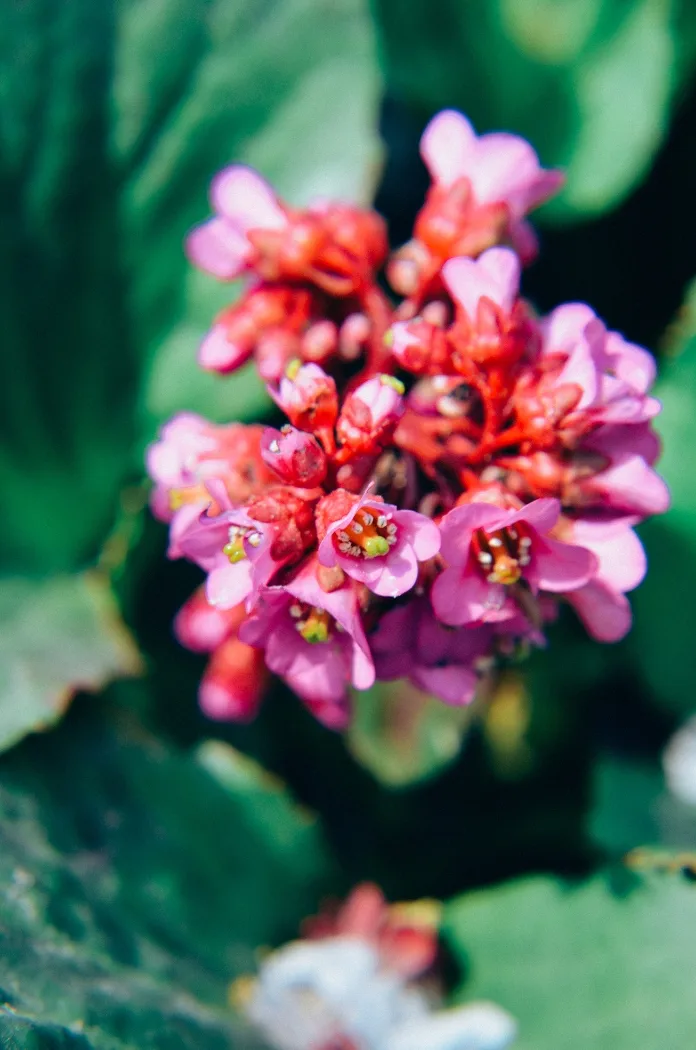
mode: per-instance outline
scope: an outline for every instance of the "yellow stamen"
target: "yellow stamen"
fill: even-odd
[[[386,539],[379,535],[373,535],[367,537],[363,542],[363,549],[366,557],[371,558],[384,555],[388,553],[390,548]]]
[[[405,392],[405,385],[397,378],[393,376],[385,374],[380,374],[380,382],[382,385],[389,386],[402,396]]]
[[[243,543],[243,537],[239,535],[236,539],[230,542],[223,547],[223,552],[227,557],[231,564],[235,564],[246,558]]]

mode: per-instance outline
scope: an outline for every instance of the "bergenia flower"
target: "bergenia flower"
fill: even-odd
[[[179,537],[179,545],[184,556],[197,564],[207,573],[206,596],[210,604],[222,610],[234,607],[245,601],[269,580],[281,563],[272,558],[271,547],[276,534],[273,527],[252,519],[246,510],[232,505],[222,483],[213,480],[207,483],[208,490],[220,509],[219,513],[212,515],[207,511],[198,516]]]
[[[277,392],[269,386],[269,392],[278,406],[284,411],[294,426],[301,430],[312,431],[319,433],[334,426],[338,413],[338,400],[335,382],[319,365],[309,363],[304,365],[298,360],[291,363],[281,380]]]
[[[321,564],[328,567],[338,566],[349,576],[363,584],[376,594],[394,598],[414,587],[418,574],[418,564],[436,556],[440,547],[440,534],[437,526],[430,518],[411,510],[399,510],[396,506],[385,503],[365,492],[361,497],[351,497],[347,492],[343,495],[349,506],[340,517],[328,524],[324,537],[319,544],[318,557]],[[317,513],[322,514],[323,509],[321,505]]]
[[[254,256],[254,250],[248,235],[250,230],[282,230],[287,224],[287,215],[270,186],[253,170],[244,166],[234,165],[221,171],[211,184],[210,199],[216,216],[196,228],[188,236],[186,246],[189,257],[196,266],[223,280],[231,280],[237,277],[247,268]]]
[[[518,510],[503,510],[490,503],[469,503],[451,510],[441,521],[442,546],[440,551],[447,566],[433,584],[432,601],[436,615],[444,624],[457,625],[503,621],[512,618],[519,611],[509,592],[510,587],[523,582],[534,595],[541,590],[556,593],[572,592],[588,583],[597,569],[597,558],[586,548],[558,541],[549,535],[559,519],[560,501],[551,498],[535,500]]]
[[[532,228],[524,219],[527,214],[556,194],[563,184],[564,178],[560,171],[543,169],[532,146],[522,138],[508,133],[498,132],[477,136],[471,124],[461,113],[446,109],[430,121],[421,138],[421,155],[434,182],[448,189],[461,180],[468,180],[476,205],[503,205],[507,212],[508,232],[514,247],[525,259],[536,252],[536,240]]]
[[[408,678],[417,688],[430,695],[436,696],[445,703],[457,706],[468,704],[473,700],[480,680],[476,665],[478,660],[491,652],[493,630],[491,626],[464,627],[453,630],[436,620],[428,598],[418,598],[405,605],[397,606],[387,611],[369,640],[374,659],[377,676],[381,681]]]
[[[380,374],[362,384],[347,397],[336,424],[336,432],[341,443],[356,452],[369,451],[382,442],[391,433],[405,411],[404,397],[405,386],[393,376]]]
[[[347,687],[351,682],[357,689],[368,689],[374,682],[374,666],[362,624],[356,591],[349,580],[328,593],[322,589],[317,578],[318,563],[312,557],[299,571],[293,579],[282,587],[263,589],[251,616],[240,628],[240,638],[248,644],[265,649],[266,664],[271,671],[283,678],[323,723],[332,728],[344,728],[349,718]]]
[[[432,180],[409,241],[389,256],[385,223],[374,211],[326,200],[298,210],[282,202],[261,176],[242,166],[227,167],[212,183],[213,218],[193,231],[187,245],[193,262],[223,280],[248,275],[243,295],[219,314],[200,348],[202,366],[224,374],[251,360],[284,418],[272,428],[213,425],[190,413],[174,417],[148,452],[154,514],[170,524],[169,557],[186,556],[206,573],[207,616],[199,594],[180,614],[176,626],[185,644],[211,654],[200,701],[212,717],[248,717],[259,702],[265,668],[281,676],[325,724],[344,729],[349,719],[349,690],[399,676],[449,704],[467,704],[494,661],[546,641],[542,632],[563,601],[572,605],[595,639],[620,639],[630,626],[628,594],[645,573],[644,553],[632,529],[646,516],[666,510],[670,493],[655,469],[660,445],[651,423],[661,407],[651,393],[656,367],[649,353],[608,329],[586,303],[567,303],[540,319],[520,294],[520,267],[536,250],[527,215],[560,188],[561,174],[543,169],[532,146],[513,134],[477,134],[463,115],[447,110],[430,121],[420,146]],[[416,1038],[452,1050],[446,1023]],[[357,1039],[346,1035],[341,1050],[362,1050]],[[384,291],[384,278],[402,298],[397,304]],[[407,1043],[385,1044],[384,1050],[407,1050]]]
[[[444,1011],[433,1010],[424,991],[383,966],[376,948],[361,938],[343,936],[313,942],[297,941],[265,958],[246,1005],[246,1013],[275,1050],[328,1050],[337,1046],[359,1050],[505,1050],[516,1034],[516,1023],[505,1011],[491,1003],[476,1003]]]
[[[311,488],[321,484],[325,477],[327,464],[325,455],[316,439],[311,435],[287,425],[279,431],[272,428],[264,428],[261,444],[261,455],[267,466],[289,485]]]

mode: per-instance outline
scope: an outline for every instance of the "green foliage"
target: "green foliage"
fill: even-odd
[[[422,0],[405,5],[396,0],[373,0],[388,79],[397,95],[426,113],[448,106],[464,110],[480,132],[507,128],[530,138],[546,164],[567,168],[567,184],[563,195],[547,209],[547,215],[565,218],[600,213],[619,202],[645,173],[668,127],[668,117],[690,68],[696,46],[696,18],[690,0],[641,0],[635,4],[617,0],[442,0],[437,9]]]
[[[678,876],[641,880],[625,871],[618,873],[613,887],[611,877],[601,875],[582,885],[566,886],[547,878],[536,877],[477,892],[449,903],[445,909],[445,936],[467,974],[462,990],[466,997],[491,999],[510,1011],[519,1023],[520,1035],[514,1050],[648,1050],[663,1046],[675,1050],[691,1050],[694,1024],[693,976],[696,965],[696,946],[692,933],[696,915],[696,891]]]
[[[4,618],[15,595],[34,593],[40,605],[50,591],[52,603],[32,615],[33,646],[40,666],[48,665],[64,639],[61,618],[71,623],[83,598],[81,581],[48,583],[51,574],[71,574],[94,562],[117,517],[119,491],[128,479],[142,474],[142,448],[163,418],[183,408],[226,420],[259,416],[269,402],[263,386],[250,369],[227,381],[201,373],[195,362],[196,345],[216,310],[234,296],[234,290],[192,270],[181,246],[188,227],[207,216],[206,189],[213,172],[233,160],[257,164],[284,194],[300,201],[319,193],[368,197],[377,167],[375,126],[378,80],[371,25],[362,0],[343,0],[320,12],[311,0],[284,0],[269,7],[252,1],[230,4],[223,0],[123,0],[110,4],[81,0],[19,4],[5,0],[0,48],[0,304],[4,326],[0,376],[0,572],[27,578],[1,582]],[[13,708],[0,742],[54,718],[72,676],[89,685],[120,669],[118,632],[81,617],[80,630],[45,682],[19,686],[16,669],[7,672],[0,709]],[[14,625],[5,638],[14,646]]]
[[[139,673],[140,661],[133,642],[119,622],[117,609],[105,578],[97,573],[56,576],[41,581],[16,577],[0,580],[0,752],[11,746],[29,730],[47,727],[62,715],[75,689],[97,690],[114,675]]]
[[[189,1048],[217,1050],[257,1045],[232,1017],[227,1003],[229,981],[255,969],[255,948],[293,935],[300,917],[313,909],[320,881],[327,873],[326,854],[314,819],[296,809],[282,787],[224,744],[205,745],[194,757],[173,752],[125,725],[110,726],[91,708],[78,708],[55,734],[27,742],[0,763],[0,924],[4,939],[0,1040],[3,1046],[70,1047],[100,1050]]]
[[[694,410],[694,392],[696,388],[696,286],[693,286],[673,333],[674,357],[666,362],[655,393],[663,402],[663,411],[656,422],[663,444],[663,454],[659,462],[659,470],[670,486],[673,504],[666,515],[645,525],[641,531],[648,553],[650,572],[633,598],[635,624],[628,643],[632,665],[644,677],[656,698],[672,713],[683,714],[696,709],[696,650],[693,641],[696,631],[696,612],[693,598],[696,586],[696,492],[691,451],[696,443],[696,414]]]

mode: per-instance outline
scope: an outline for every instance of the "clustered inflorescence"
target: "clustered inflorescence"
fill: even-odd
[[[503,132],[478,137],[462,115],[447,110],[430,121],[420,145],[432,182],[409,242],[390,256],[383,220],[373,211],[325,200],[298,211],[280,201],[258,173],[235,165],[216,175],[210,193],[215,216],[189,234],[187,250],[193,263],[222,281],[247,276],[244,295],[218,316],[199,349],[201,367],[227,375],[252,359],[286,421],[279,429],[235,423],[218,426],[190,413],[172,418],[148,453],[155,515],[170,523],[170,557],[187,557],[207,572],[207,582],[181,609],[175,627],[182,644],[212,654],[200,690],[201,707],[213,718],[245,719],[255,714],[269,671],[283,678],[322,722],[340,730],[350,719],[349,688],[368,689],[374,681],[408,677],[416,686],[452,705],[471,701],[482,673],[527,645],[540,645],[561,599],[571,605],[596,640],[617,641],[631,626],[626,595],[645,575],[644,551],[632,527],[646,516],[666,510],[669,492],[653,468],[660,448],[650,422],[661,406],[648,392],[655,376],[652,356],[606,328],[587,304],[569,303],[540,318],[519,294],[520,266],[534,257],[537,242],[525,216],[559,189],[562,175],[542,169],[529,143]]]

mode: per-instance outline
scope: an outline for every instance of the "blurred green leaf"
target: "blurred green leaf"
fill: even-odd
[[[444,107],[460,108],[471,118],[479,132],[504,128],[522,134],[534,144],[546,164],[567,168],[567,185],[561,197],[547,208],[547,215],[564,218],[600,213],[619,202],[645,173],[668,128],[670,114],[680,87],[692,71],[696,48],[696,10],[689,0],[540,0],[443,0],[435,18],[432,6],[422,1],[404,5],[395,0],[372,0],[380,27],[381,48],[390,84],[397,95],[428,113]]]
[[[696,916],[696,890],[678,875],[642,881],[625,871],[626,884],[621,894],[601,875],[580,886],[566,887],[548,878],[531,878],[470,894],[445,906],[444,935],[468,974],[463,990],[467,998],[489,998],[510,1011],[519,1023],[520,1035],[514,1050],[653,1050],[657,1047],[692,1050],[694,1023],[693,979],[696,968],[696,943],[692,935]]]
[[[379,83],[367,0],[341,0],[323,8],[311,0],[228,3],[224,0],[121,0],[109,5],[86,0],[38,0],[24,5],[4,0],[0,92],[0,301],[4,322],[4,351],[0,368],[0,482],[4,495],[0,534],[3,567],[33,574],[70,571],[93,561],[113,521],[119,488],[129,473],[141,471],[142,443],[166,414],[181,408],[209,409],[215,417],[253,415],[267,403],[259,383],[246,374],[224,383],[197,374],[196,344],[218,307],[230,299],[230,289],[191,269],[181,245],[189,226],[207,216],[206,187],[217,168],[236,160],[256,164],[294,201],[321,193],[368,196],[377,169],[376,112]]]
[[[615,856],[622,855],[637,847],[657,845],[662,841],[660,807],[666,796],[663,774],[658,764],[603,754],[594,765],[592,773],[592,805],[589,822],[589,833],[594,841]]]
[[[635,625],[627,643],[632,664],[645,679],[656,698],[675,714],[682,715],[696,709],[696,609],[693,602],[696,589],[696,493],[691,452],[696,443],[696,287],[694,283],[672,334],[673,357],[666,361],[655,392],[663,404],[663,410],[656,422],[663,444],[663,453],[657,467],[670,486],[673,504],[667,514],[643,526],[641,532],[648,554],[649,570],[645,581],[632,598]]]
[[[410,785],[434,775],[455,760],[460,751],[464,735],[473,718],[472,707],[452,707],[422,692],[405,679],[396,682],[380,683],[367,691],[353,693],[354,716],[347,734],[348,747],[356,758],[381,782],[394,787]]]
[[[228,3],[224,0],[118,0],[110,4],[81,0],[0,1],[3,29],[0,45],[0,299],[4,325],[4,350],[0,363],[0,481],[4,507],[0,520],[0,571],[38,579],[74,572],[94,563],[117,518],[120,488],[142,472],[142,448],[163,418],[184,407],[223,420],[256,416],[269,404],[264,388],[250,369],[226,381],[201,373],[195,362],[197,342],[217,311],[236,291],[192,270],[181,247],[187,228],[207,215],[206,188],[217,168],[236,160],[256,164],[295,201],[319,193],[367,196],[377,167],[376,112],[379,83],[367,0],[341,0],[323,9],[311,0]],[[90,668],[112,663],[98,643],[92,659],[77,643],[52,680],[49,674],[31,697],[13,693],[13,713],[0,737],[6,741],[58,712],[58,695],[74,680],[92,682],[103,676]],[[42,667],[50,663],[60,631],[47,612],[35,629],[31,648]],[[91,638],[102,637],[96,620]]]
[[[255,165],[292,203],[306,203],[313,195],[368,199],[372,194],[379,155],[376,132],[379,80],[372,26],[365,0],[338,0],[323,8],[313,0],[279,0],[271,5],[253,0],[232,4],[219,0],[124,0],[115,79],[116,120],[113,142],[118,164],[130,173],[122,200],[129,269],[135,276],[133,295],[139,340],[155,358],[144,403],[155,418],[192,406],[219,416],[254,416],[268,402],[257,379],[249,373],[225,382],[194,374],[196,345],[215,313],[236,295],[207,275],[195,272],[183,255],[181,241],[187,229],[210,213],[205,194],[212,174],[233,161]],[[161,105],[147,105],[150,94],[163,93]],[[152,38],[161,42],[156,56],[152,54]]]
[[[121,622],[106,579],[95,573],[55,577],[40,581],[17,577],[0,578],[0,751],[5,750],[31,730],[47,728],[62,715],[74,692],[78,690],[97,690],[114,676],[139,673],[140,661],[136,647]]]
[[[2,997],[7,1005],[0,1010],[0,1042],[5,1046],[70,1046],[110,1050],[179,1050],[228,1050],[256,1045],[227,1009],[229,981],[255,969],[255,948],[293,936],[300,918],[315,907],[318,888],[327,871],[326,855],[316,821],[293,806],[283,787],[223,744],[207,745],[194,757],[166,750],[160,743],[103,722],[95,708],[76,710],[57,732],[30,740],[0,761],[0,925],[3,937]]]

